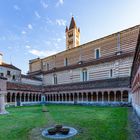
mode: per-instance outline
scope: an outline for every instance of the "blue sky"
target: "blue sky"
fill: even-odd
[[[2,52],[4,56],[4,62],[11,63],[20,68],[25,74],[28,70],[28,64],[29,60],[38,57],[43,57],[65,50],[66,47],[65,42],[65,26],[68,25],[69,27],[70,20],[73,14],[78,27],[80,27],[81,35],[81,44],[85,43],[92,40],[108,35],[121,30],[140,24],[140,0],[0,0],[0,52]]]

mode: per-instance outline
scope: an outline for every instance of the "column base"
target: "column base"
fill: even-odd
[[[0,111],[0,115],[5,115],[10,113],[7,111],[2,111],[1,113]]]

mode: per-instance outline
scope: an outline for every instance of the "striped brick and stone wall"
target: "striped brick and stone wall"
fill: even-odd
[[[135,55],[132,68],[131,79],[132,95],[132,103],[133,107],[136,111],[139,117],[140,117],[140,34],[139,37],[137,45],[135,52]]]

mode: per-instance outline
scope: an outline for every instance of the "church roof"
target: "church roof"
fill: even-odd
[[[11,64],[3,63],[1,64],[0,65],[0,66],[13,69],[16,70],[22,71],[20,69]]]
[[[70,27],[69,25],[69,30],[75,28],[76,28],[76,24],[73,16],[71,19]]]

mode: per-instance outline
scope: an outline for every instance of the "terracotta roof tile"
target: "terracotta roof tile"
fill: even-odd
[[[11,64],[3,63],[1,64],[0,65],[0,66],[13,69],[16,70],[22,71],[20,69]]]

